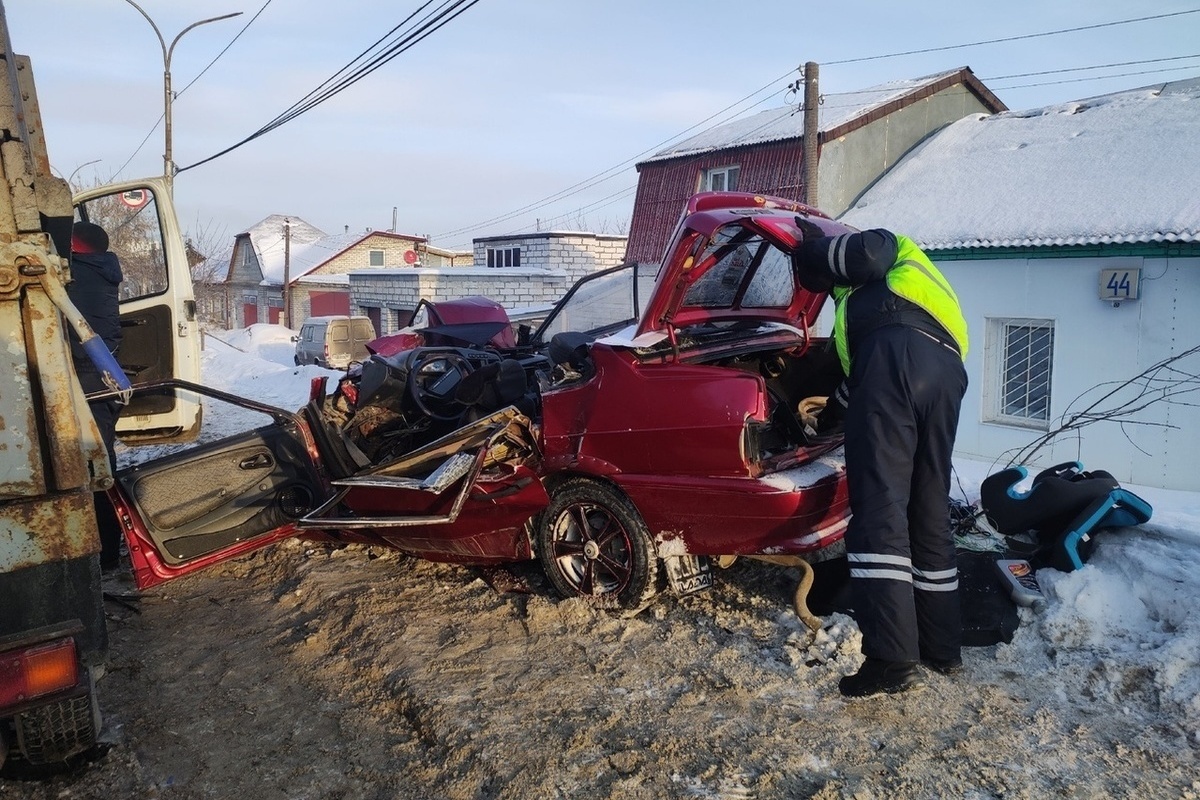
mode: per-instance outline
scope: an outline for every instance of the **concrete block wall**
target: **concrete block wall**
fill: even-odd
[[[521,235],[482,238],[474,241],[475,267],[487,268],[487,250],[519,247],[521,251],[521,269],[534,268],[558,270],[568,274],[572,283],[585,275],[618,265],[623,262],[628,236],[603,235],[581,232],[543,232]]]
[[[432,301],[457,299],[478,295],[490,298],[508,309],[551,304],[557,301],[573,283],[573,279],[563,270],[532,269],[523,267],[498,269],[457,267],[441,269],[417,268],[390,270],[383,269],[365,270],[350,273],[351,306],[354,313],[366,313],[366,308],[379,308],[385,310],[381,314],[381,335],[394,332],[399,326],[398,317],[411,312],[422,298]]]

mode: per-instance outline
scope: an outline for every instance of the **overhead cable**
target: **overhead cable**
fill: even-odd
[[[182,172],[212,161],[275,129],[317,106],[354,84],[451,22],[480,1],[478,0],[454,0],[442,4],[418,23],[415,28],[405,33],[379,52],[368,55],[390,36],[409,22],[432,3],[427,2],[383,37],[299,101],[295,103],[274,119],[244,139],[209,157],[178,170]],[[355,67],[356,62],[369,57],[365,64]]]

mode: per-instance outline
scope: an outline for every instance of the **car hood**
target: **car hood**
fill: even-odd
[[[709,192],[692,196],[672,237],[654,287],[631,341],[642,344],[670,335],[671,330],[699,324],[728,321],[781,323],[804,329],[812,324],[824,301],[827,293],[814,293],[800,287],[790,272],[790,256],[808,239],[854,231],[813,208],[794,201],[747,193]]]

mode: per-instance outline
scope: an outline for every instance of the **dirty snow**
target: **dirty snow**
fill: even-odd
[[[70,774],[43,781],[0,776],[0,798],[179,798],[341,798],[759,798],[1200,798],[1200,495],[1127,486],[1155,505],[1154,520],[1145,526],[1102,534],[1093,560],[1077,573],[1038,572],[1050,604],[1040,616],[1026,609],[1012,644],[965,650],[966,673],[952,678],[929,674],[925,691],[848,703],[837,694],[836,680],[860,664],[858,628],[850,618],[833,613],[815,642],[790,609],[796,571],[743,559],[719,573],[712,592],[685,599],[664,597],[637,616],[622,617],[551,597],[535,568],[513,569],[532,583],[533,594],[497,594],[471,569],[425,562],[367,547],[332,548],[294,541],[108,607],[112,643],[108,674],[99,685],[110,747],[106,755]],[[203,357],[206,381],[289,409],[303,404],[315,367],[293,368],[285,329],[261,325],[219,336],[240,351],[209,338]],[[957,466],[962,488],[972,498],[989,465],[961,461]],[[222,431],[226,422],[206,409],[205,426]]]

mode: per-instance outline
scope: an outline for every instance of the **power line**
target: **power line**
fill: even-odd
[[[1094,70],[1128,66],[1132,66],[1182,60],[1193,58],[1200,58],[1200,54],[1178,56],[1122,62],[1117,62],[1101,65],[1095,65],[1084,67],[1069,68],[989,77],[980,79],[989,81],[1009,79]]]
[[[1088,82],[1113,78],[1153,74],[1160,74],[1164,72],[1175,72],[1196,69],[1199,65],[1191,65],[1172,68],[1120,73],[1109,75],[1051,81],[1000,87],[999,90],[1006,90],[1083,82]]]
[[[400,24],[311,92],[251,135],[229,147],[209,157],[178,170],[182,172],[212,161],[264,135],[303,114],[353,85],[437,31],[477,4],[480,0],[455,0],[443,4],[419,23],[417,27],[389,44],[387,48],[371,57],[364,65],[354,68],[355,63],[365,58],[387,38],[431,4],[427,1]],[[338,76],[353,69],[349,74],[339,80]]]
[[[961,44],[911,50],[879,55],[825,62],[825,66],[833,66],[899,57],[903,56],[941,52],[984,45],[1009,42],[1071,33],[1192,14],[1200,12],[1200,8],[1188,10],[1141,17],[1037,33],[1021,35]]]
[[[270,4],[273,0],[265,0],[264,4],[220,52],[187,84],[174,95],[177,99],[202,76],[223,56]],[[137,155],[165,118],[165,110],[131,155],[112,176],[114,178],[122,172]]]
[[[656,152],[664,146],[678,140],[684,135],[722,115],[764,91],[790,75],[795,70],[790,70],[781,76],[773,80],[759,89],[675,135],[605,170],[545,198],[495,218],[472,225],[435,235],[436,237],[453,236],[471,231],[497,223],[507,221],[523,213],[534,210],[609,180],[617,175],[609,175],[635,161],[646,154]],[[734,115],[741,114],[769,100],[771,94]]]
[[[945,46],[826,62],[827,66],[849,64],[902,56],[944,51],[1000,43],[1058,35],[1181,16],[1200,12],[1200,8],[1183,11],[1153,15],[1075,27],[962,44]],[[473,225],[447,232],[437,236],[452,236],[471,231],[511,219],[525,212],[539,208],[595,185],[594,179],[624,166],[646,154],[657,150],[667,143],[674,141],[734,106],[730,106],[690,127],[679,134],[607,170],[548,197],[504,215]],[[740,101],[735,106],[757,94],[791,74],[790,71]],[[1004,88],[1013,89],[1044,85],[1054,85],[1059,82],[1038,83]],[[1163,60],[1173,60],[1191,57],[1181,56]],[[1149,59],[1143,63],[1154,63],[1160,59]],[[1096,69],[1104,67],[1085,67],[1080,70]],[[990,80],[1002,80],[1009,76],[987,79]],[[864,92],[847,92],[842,94],[861,94]],[[895,91],[892,89],[882,89],[878,92]],[[848,107],[850,106],[831,106],[828,108]],[[1124,64],[1115,64],[1111,66],[1120,66]],[[1148,74],[1146,73],[1127,73],[1131,74]],[[714,125],[706,130],[718,127]],[[1128,62],[1132,64],[1140,62]]]

